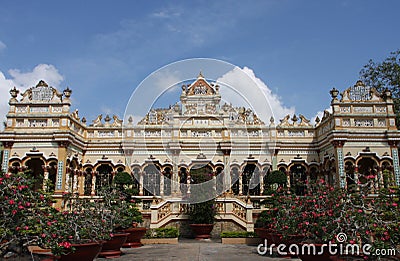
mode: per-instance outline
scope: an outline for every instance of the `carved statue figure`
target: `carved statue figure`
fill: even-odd
[[[299,125],[302,126],[310,126],[310,120],[306,119],[302,114],[299,114],[300,120],[300,121]]]
[[[93,120],[93,126],[97,127],[98,126],[102,126],[101,119],[102,121],[102,114],[100,114],[100,116],[99,114],[95,120]]]
[[[114,123],[113,121],[112,126],[118,127],[122,126],[122,122],[124,122],[120,119],[119,119],[117,115],[113,115]]]
[[[290,114],[289,116],[289,114],[287,115],[282,119],[280,121],[280,125],[285,126],[289,125]]]

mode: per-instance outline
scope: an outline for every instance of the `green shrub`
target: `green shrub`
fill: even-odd
[[[221,238],[251,238],[256,237],[256,234],[254,232],[240,231],[225,231],[220,234]]]
[[[151,229],[147,230],[145,235],[144,238],[176,238],[179,236],[179,232],[177,228],[173,227],[162,227],[164,228],[159,228]]]

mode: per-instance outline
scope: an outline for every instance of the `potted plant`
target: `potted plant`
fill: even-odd
[[[207,239],[211,237],[211,232],[213,229],[216,214],[217,214],[215,203],[215,190],[211,189],[211,190],[206,186],[196,186],[196,192],[191,194],[191,198],[188,200],[195,202],[194,204],[190,204],[188,213],[190,226],[194,234],[196,239]],[[196,166],[191,169],[190,174],[191,179],[193,184],[200,184],[205,183],[209,181],[213,178],[212,170],[208,166],[196,168]]]
[[[50,249],[54,259],[61,260],[74,260],[79,259],[92,260],[96,258],[100,251],[104,240],[109,239],[110,235],[110,228],[104,219],[102,214],[98,207],[98,202],[79,198],[78,194],[67,193],[63,193],[63,210],[53,209],[40,209],[35,218],[31,220],[32,225],[35,229],[38,245],[43,248]]]
[[[102,247],[101,251],[99,254],[100,257],[119,257],[122,253],[121,249],[122,245],[126,242],[129,233],[120,232],[120,224],[124,222],[125,216],[124,216],[126,205],[124,203],[125,195],[120,192],[115,186],[103,187],[99,192],[101,199],[99,202],[99,210],[102,214],[102,220],[105,220],[106,226],[110,228],[110,238],[104,241]]]
[[[113,182],[114,186],[119,193],[121,193],[121,196],[119,208],[119,221],[117,225],[117,230],[124,233],[129,233],[126,241],[122,246],[126,248],[138,247],[142,246],[141,239],[146,233],[146,227],[138,227],[139,224],[143,222],[142,215],[137,206],[138,199],[135,199],[134,196],[138,195],[138,190],[131,188],[134,183],[133,177],[127,172],[118,172],[115,176]]]

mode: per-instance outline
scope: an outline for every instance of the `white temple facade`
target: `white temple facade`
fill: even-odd
[[[400,134],[396,127],[391,94],[388,90],[382,94],[366,86],[360,81],[342,92],[335,89],[330,90],[332,112],[325,111],[322,119],[316,119],[315,124],[301,115],[288,115],[282,119],[271,118],[270,122],[264,122],[250,109],[222,103],[218,85],[212,84],[201,74],[190,84],[182,86],[180,102],[165,109],[157,108],[151,109],[143,119],[134,125],[131,117],[124,121],[117,116],[100,115],[89,124],[85,117],[80,117],[77,110],[71,111],[71,92],[69,88],[61,92],[41,81],[35,86],[20,94],[15,87],[10,91],[9,109],[5,129],[0,135],[0,140],[4,147],[2,158],[2,172],[29,169],[42,181],[49,180],[51,185],[47,188],[46,182],[38,182],[37,186],[52,190],[55,197],[66,191],[78,193],[83,197],[95,196],[98,188],[109,183],[117,172],[126,171],[135,177],[138,195],[143,201],[142,209],[151,216],[150,226],[156,227],[164,225],[173,219],[166,220],[165,216],[180,211],[171,204],[189,196],[191,183],[190,173],[192,169],[200,165],[209,168],[221,204],[231,204],[230,219],[250,231],[252,219],[250,210],[258,207],[270,185],[263,181],[275,170],[280,170],[287,175],[288,185],[298,193],[308,181],[323,178],[333,185],[346,189],[362,184],[367,179],[372,179],[371,193],[382,186],[400,185],[400,177],[398,149]]]

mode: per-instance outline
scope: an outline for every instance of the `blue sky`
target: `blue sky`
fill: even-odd
[[[356,82],[360,69],[370,59],[381,60],[400,47],[400,34],[398,34],[400,2],[394,1],[252,1],[43,1],[2,0],[0,7],[0,114],[4,115],[10,86],[26,89],[42,78],[61,90],[68,86],[73,90],[73,107],[79,109],[80,117],[85,116],[90,123],[98,114],[117,114],[122,117],[127,102],[132,92],[146,76],[161,67],[178,60],[199,57],[220,59],[249,70],[268,87],[279,100],[282,107],[311,118],[329,106],[330,99],[329,90],[333,87],[343,90]]]

